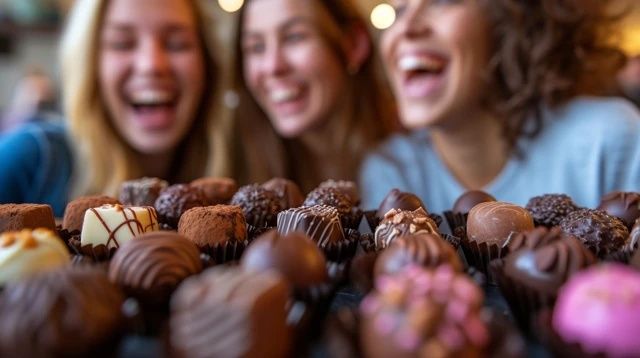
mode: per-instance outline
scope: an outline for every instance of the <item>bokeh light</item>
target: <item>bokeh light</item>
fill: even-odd
[[[229,12],[234,12],[238,10],[243,6],[244,0],[218,0],[219,5],[224,11]]]
[[[383,3],[376,6],[372,11],[370,17],[371,22],[375,28],[382,30],[387,28],[391,26],[394,22],[396,17],[395,11],[391,5]]]

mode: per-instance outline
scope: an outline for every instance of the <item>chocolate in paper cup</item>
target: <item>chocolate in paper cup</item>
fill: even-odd
[[[338,262],[344,262],[352,259],[355,255],[361,236],[358,231],[351,229],[344,229],[344,239],[334,243],[329,243],[323,246],[319,246],[325,255],[327,261]]]
[[[367,210],[369,211],[364,211],[363,214],[371,231],[372,232],[376,232],[375,231],[381,220],[377,215],[377,210]]]
[[[470,240],[465,236],[460,239],[461,248],[468,264],[475,267],[486,276],[488,284],[495,284],[495,280],[489,270],[489,264],[491,261],[502,257],[502,247],[497,244],[488,244],[484,242],[479,244],[475,241]]]
[[[458,237],[453,235],[445,234],[440,234],[441,237],[448,243],[453,247],[456,252],[460,247],[461,243],[461,239]]]
[[[95,263],[109,261],[118,249],[115,247],[107,248],[105,244],[95,245],[95,246],[91,244],[87,245],[81,245],[80,240],[72,239],[70,242],[81,255],[86,256],[93,260]]]
[[[248,245],[250,240],[246,239],[242,241],[234,240],[229,240],[223,243],[212,244],[208,244],[205,246],[198,246],[201,252],[207,255],[217,264],[230,263],[239,260],[242,254]]]
[[[452,233],[457,228],[463,228],[466,232],[466,227],[467,223],[468,213],[455,213],[450,210],[442,212],[448,225]]]

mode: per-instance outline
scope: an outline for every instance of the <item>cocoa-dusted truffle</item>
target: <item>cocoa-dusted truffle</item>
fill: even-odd
[[[250,184],[242,187],[236,192],[231,200],[230,204],[239,206],[242,210],[245,216],[247,223],[255,227],[271,227],[275,225],[277,214],[284,209],[281,205],[281,201],[274,192],[257,184]]]
[[[178,223],[182,214],[188,210],[195,207],[207,206],[206,199],[200,189],[191,186],[187,184],[176,184],[169,187],[162,191],[154,205],[157,211],[159,220],[162,223],[168,225],[173,228],[177,228]]]
[[[280,200],[282,209],[284,210],[290,208],[302,206],[304,199],[300,187],[294,182],[284,178],[272,178],[272,179],[262,184],[263,187],[272,191],[273,191]]]
[[[535,226],[542,226],[551,227],[559,225],[562,219],[572,212],[578,209],[578,207],[569,196],[562,194],[545,194],[545,195],[533,197],[527,203],[526,208],[531,214],[534,220]]]
[[[473,207],[468,214],[467,227],[467,235],[468,239],[478,244],[485,243],[490,246],[494,244],[501,245],[508,238],[511,233],[517,233],[529,230],[534,228],[533,220],[529,212],[524,208],[504,202],[493,201],[480,203]]]
[[[138,206],[153,206],[159,196],[161,191],[168,187],[168,182],[159,178],[151,177],[144,177],[139,179],[131,180],[123,182],[120,187],[119,198],[120,202],[125,205]]]
[[[308,207],[294,208],[283,211],[277,216],[277,228],[279,233],[283,235],[296,231],[304,232],[321,248],[343,241],[345,238],[338,212],[335,208],[330,206],[317,205]]]
[[[427,213],[427,209],[421,199],[412,193],[404,192],[394,188],[389,192],[381,203],[377,211],[376,216],[382,218],[392,209],[408,211],[412,211],[421,208]]]
[[[478,204],[488,202],[493,202],[497,200],[491,195],[483,191],[479,190],[470,190],[462,194],[455,202],[453,206],[452,212],[455,214],[466,214],[470,212],[472,208]]]
[[[457,273],[447,266],[441,266],[434,270],[426,270],[417,266],[412,266],[393,276],[384,276],[377,279],[375,290],[364,298],[360,306],[361,319],[360,340],[364,356],[373,358],[384,357],[483,357],[490,340],[488,327],[481,317],[481,310],[484,299],[482,290],[471,281],[466,275]]]
[[[608,214],[602,210],[580,209],[571,213],[561,221],[560,226],[565,233],[576,236],[589,249],[600,258],[604,258],[608,255],[626,249],[628,241],[629,233],[627,228],[621,220]]]
[[[16,231],[26,229],[46,228],[52,230],[56,230],[56,225],[52,209],[49,205],[37,204],[0,204],[0,232],[7,231]]]
[[[108,196],[100,195],[95,195],[93,196],[88,196],[80,197],[69,202],[65,209],[62,228],[69,232],[80,231],[82,227],[86,210],[109,204],[113,205],[121,203],[116,199]]]
[[[386,213],[380,224],[375,230],[374,239],[376,250],[381,250],[389,246],[396,238],[407,235],[414,234],[434,234],[439,235],[438,226],[421,207],[413,211],[406,211],[393,209]]]
[[[135,240],[130,241],[121,246],[110,262],[109,269],[109,277],[111,281],[119,285],[127,292],[143,300],[151,300],[155,303],[166,304],[171,294],[184,279],[203,270],[198,248],[190,241],[181,235],[168,231],[159,231],[143,234]]]
[[[190,185],[200,189],[207,200],[207,205],[227,204],[238,190],[238,185],[234,179],[225,177],[204,177],[195,180],[190,183]]]
[[[238,206],[230,205],[215,205],[217,206],[197,207],[193,208],[184,213],[180,220],[178,227],[178,233],[184,236],[194,243],[201,249],[210,246],[224,245],[228,243],[245,242],[247,238],[246,223],[242,211]]]
[[[393,241],[391,245],[386,249],[382,251],[376,261],[374,272],[376,277],[386,274],[395,274],[411,264],[434,268],[442,264],[449,264],[455,271],[462,272],[462,264],[457,254],[451,245],[444,241],[440,236],[432,234],[418,234],[400,237]]]
[[[6,286],[0,301],[0,356],[7,357],[75,357],[106,356],[114,350],[122,333],[124,320],[121,310],[124,299],[122,292],[110,282],[103,271],[85,266],[74,266],[37,275],[30,279],[13,283]]]
[[[352,181],[342,180],[338,180],[330,179],[321,183],[317,188],[335,188],[343,194],[348,197],[352,204],[355,206],[360,205],[361,199],[356,183]]]
[[[248,270],[261,272],[270,269],[274,269],[281,273],[297,289],[306,289],[313,286],[324,284],[328,280],[325,257],[322,252],[311,240],[308,236],[299,232],[292,232],[286,235],[281,235],[275,230],[270,230],[251,244],[243,255],[241,261],[241,265]]]
[[[286,322],[287,315],[286,310],[289,299],[289,287],[285,280],[274,271],[248,272],[239,267],[229,268],[219,268],[206,269],[202,274],[188,279],[180,286],[172,298],[169,341],[173,352],[178,356],[195,357],[286,357],[290,351],[290,330]]]
[[[603,196],[597,209],[605,211],[610,215],[621,219],[630,231],[634,224],[635,220],[640,217],[640,193],[634,192],[622,192],[616,191]]]

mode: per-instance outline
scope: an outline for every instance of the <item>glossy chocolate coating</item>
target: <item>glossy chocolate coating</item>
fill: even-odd
[[[597,209],[605,211],[610,215],[618,218],[622,220],[628,229],[631,229],[636,219],[640,217],[640,193],[632,192],[612,192],[602,197],[601,201]]]
[[[427,208],[419,197],[411,193],[403,192],[398,189],[392,189],[381,203],[376,213],[377,217],[382,218],[392,209],[409,211],[413,211],[419,208],[423,208],[424,211],[428,213]]]
[[[529,212],[523,208],[509,203],[493,201],[480,203],[473,207],[468,215],[467,224],[467,236],[469,240],[475,241],[479,244],[482,243],[502,245],[512,233],[517,233],[533,229],[534,225],[533,220]]]
[[[321,248],[343,241],[345,238],[338,212],[334,207],[321,205],[316,206],[296,208],[285,210],[278,214],[277,221],[277,228],[279,233],[285,235],[295,231],[300,231],[305,233]]]
[[[455,214],[466,214],[470,212],[473,207],[480,203],[496,201],[496,199],[491,195],[483,191],[479,190],[471,190],[462,194],[455,202],[451,211]]]
[[[374,235],[374,239],[376,250],[381,250],[391,245],[394,240],[402,236],[416,234],[434,234],[439,235],[438,226],[421,207],[413,211],[405,211],[393,209],[386,213],[385,217],[377,227]]]

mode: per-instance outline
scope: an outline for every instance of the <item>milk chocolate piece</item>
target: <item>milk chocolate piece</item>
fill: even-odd
[[[281,206],[283,210],[296,207],[302,206],[304,199],[300,187],[294,182],[284,178],[272,178],[272,179],[262,184],[263,187],[272,191],[273,191],[280,200]]]
[[[121,184],[119,198],[120,202],[125,205],[136,206],[154,206],[155,202],[160,195],[161,191],[168,187],[168,182],[159,178],[151,177],[144,177],[139,179],[126,181]]]
[[[344,231],[343,231],[338,212],[334,207],[321,205],[308,207],[296,208],[283,211],[277,216],[277,229],[280,234],[285,235],[295,231],[299,231],[307,234],[319,247],[323,248],[331,244],[345,240]]]
[[[491,245],[495,244],[502,245],[512,233],[515,234],[521,232],[530,230],[534,228],[534,223],[530,213],[524,208],[508,203],[495,201],[479,203],[471,209],[468,215],[467,226],[467,238],[479,244],[484,243]]]
[[[380,205],[376,214],[377,217],[382,218],[392,209],[407,211],[413,211],[421,208],[427,213],[427,208],[419,197],[411,193],[403,192],[398,189],[392,189],[387,195]]]
[[[200,189],[206,198],[208,205],[227,204],[238,190],[238,185],[234,179],[223,177],[205,177],[194,180],[189,184],[192,186]]]
[[[640,193],[634,192],[621,192],[617,191],[608,194],[602,197],[601,201],[597,209],[605,211],[610,215],[618,218],[622,220],[629,230],[631,230],[636,219],[640,217]]]
[[[46,228],[52,230],[56,229],[55,221],[52,209],[49,205],[37,204],[0,204],[0,232],[7,231],[15,231],[25,229]]]
[[[462,194],[456,201],[453,206],[452,212],[455,214],[468,214],[474,206],[481,203],[488,202],[492,202],[497,200],[493,196],[483,191],[479,190],[471,190]]]
[[[102,195],[96,195],[92,196],[88,196],[80,197],[69,202],[66,206],[63,221],[62,228],[69,232],[80,231],[82,227],[86,210],[108,204],[120,204],[120,202],[114,198]]]
[[[38,273],[52,270],[67,265],[70,261],[70,255],[63,241],[52,231],[48,229],[41,228],[33,230],[29,229],[24,229],[20,231],[7,231],[0,234],[0,285],[4,285],[8,282],[21,280]]]
[[[86,211],[81,234],[81,246],[90,245],[95,247],[99,245],[105,245],[107,249],[116,248],[128,241],[146,232],[155,231],[159,229],[156,211],[153,207],[125,207],[117,205],[106,205],[99,207],[90,209]]]
[[[569,196],[562,194],[545,194],[547,195],[538,196],[531,198],[527,203],[526,208],[531,214],[534,220],[535,226],[540,226],[551,227],[559,225],[563,218],[567,216],[570,213],[578,209],[578,207]]]
[[[414,234],[432,234],[439,235],[438,225],[428,215],[422,208],[411,211],[405,211],[393,209],[386,213],[384,218],[376,229],[374,236],[376,250],[380,250],[389,246],[396,238],[407,235]]]

